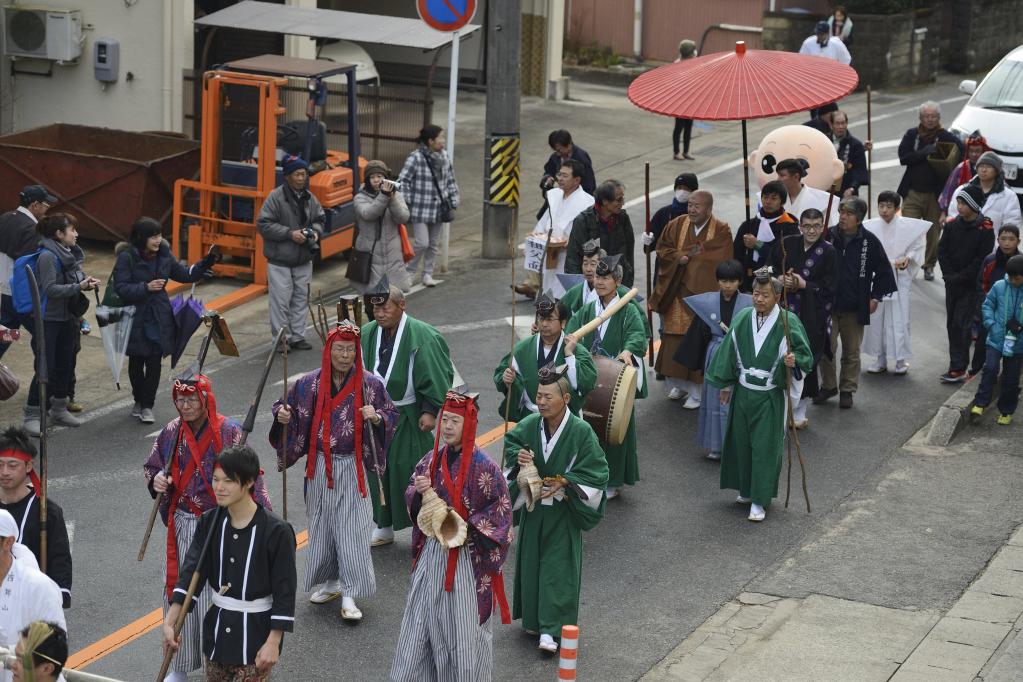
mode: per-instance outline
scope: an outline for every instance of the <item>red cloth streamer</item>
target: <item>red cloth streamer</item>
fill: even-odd
[[[184,497],[184,491],[196,470],[200,472],[210,497],[216,499],[210,484],[206,479],[202,467],[202,458],[211,445],[218,454],[223,448],[221,433],[224,417],[217,412],[211,381],[204,375],[198,375],[195,382],[174,382],[172,397],[177,408],[177,397],[197,395],[206,414],[206,427],[198,441],[190,424],[179,416],[179,428],[174,447],[170,454],[167,470],[174,473],[174,461],[183,438],[191,455],[180,475],[173,478],[178,483],[168,495],[167,528],[166,585],[167,599],[171,599],[178,575],[178,559],[174,515],[181,500],[184,499],[191,512],[199,517],[203,511],[190,499]]]
[[[969,147],[974,146],[980,146],[984,152],[991,150],[985,138],[981,135],[972,135],[968,136],[964,144],[964,150],[968,151]],[[968,157],[963,159],[960,169],[959,182],[960,185],[967,183],[973,178],[973,172]]]
[[[430,470],[439,472],[452,500],[454,511],[465,520],[466,510],[462,493],[471,467],[476,435],[478,418],[478,407],[473,399],[450,390],[438,415],[434,449]],[[447,444],[443,451],[439,450],[440,433],[442,428],[442,419],[445,412],[461,415],[464,419],[462,434],[461,461],[456,482],[452,480],[446,457]],[[452,592],[459,548],[450,548],[448,556],[448,562],[445,580],[445,591]]]
[[[344,321],[328,335],[323,351],[316,405],[310,434],[306,478],[313,479],[317,454],[317,434],[322,424],[321,448],[324,455],[328,489],[333,489],[334,485],[330,444],[331,422],[331,413],[345,398],[354,393],[354,422],[355,458],[358,488],[362,497],[366,498],[367,492],[362,460],[362,444],[363,426],[361,418],[361,409],[364,403],[362,390],[364,379],[360,335],[360,329],[349,321]],[[354,341],[356,358],[348,379],[336,397],[332,397],[332,374],[331,349],[337,341]]]
[[[8,449],[0,451],[0,459],[5,458],[13,458],[30,463],[34,463],[34,457],[28,453],[18,450]],[[40,494],[40,488],[41,484],[34,467],[29,472],[29,478],[33,486],[35,495],[38,497]]]

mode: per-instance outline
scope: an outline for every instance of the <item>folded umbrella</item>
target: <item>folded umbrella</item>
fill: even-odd
[[[171,367],[175,367],[192,336],[201,324],[204,311],[203,303],[191,295],[186,300],[179,294],[171,303],[175,323],[174,346],[171,359]]]
[[[115,386],[120,391],[120,376],[122,371],[134,317],[136,310],[135,306],[114,307],[101,305],[96,307],[96,316],[107,361],[112,373]]]

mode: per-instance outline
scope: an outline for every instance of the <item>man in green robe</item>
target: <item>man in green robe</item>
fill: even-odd
[[[563,303],[548,292],[536,299],[536,325],[538,332],[516,344],[512,354],[506,354],[494,373],[494,383],[498,391],[505,396],[500,405],[500,415],[516,422],[537,411],[533,398],[539,384],[537,373],[543,367],[565,365],[573,394],[570,409],[577,416],[587,394],[596,384],[596,369],[591,356],[584,346],[577,346],[576,338],[563,332],[571,314]],[[505,404],[511,400],[510,408]]]
[[[738,490],[737,503],[750,505],[749,521],[763,521],[766,517],[766,508],[777,494],[778,481],[782,466],[786,413],[786,389],[798,397],[802,389],[802,377],[813,369],[813,355],[802,324],[797,316],[781,309],[778,304],[782,291],[782,282],[771,275],[769,266],[756,271],[753,292],[753,308],[748,308],[734,315],[730,329],[711,360],[705,379],[721,391],[721,404],[731,403],[721,459],[720,488]]]
[[[385,504],[379,498],[380,487],[373,472],[367,472],[372,499],[374,520],[378,528],[372,533],[371,546],[393,543],[394,532],[412,525],[403,499],[413,470],[424,452],[433,448],[436,416],[453,381],[453,369],[447,344],[442,335],[433,327],[405,313],[406,301],[400,288],[387,284],[386,275],[367,298],[375,319],[364,326],[361,334],[363,357],[366,369],[383,380],[388,394],[399,411],[398,423],[387,454],[387,467],[382,480]]]
[[[597,300],[597,292],[593,287],[595,273],[599,259],[608,255],[601,247],[598,239],[593,239],[584,243],[581,267],[583,281],[570,287],[566,287],[566,292],[560,300],[568,307],[570,314],[574,314],[586,304]],[[646,311],[635,297],[629,304],[637,308],[644,320],[644,326],[647,337],[651,337],[651,329],[649,320],[646,315]],[[626,286],[618,285],[617,290],[618,296],[624,296],[629,290]],[[570,275],[570,277],[577,277],[577,275]]]
[[[564,624],[577,624],[582,568],[582,531],[592,529],[604,515],[604,491],[608,478],[607,462],[591,427],[568,409],[574,392],[563,373],[544,368],[536,394],[538,412],[527,416],[504,436],[504,456],[509,478],[509,492],[518,516],[519,527],[513,602],[513,618],[522,620],[522,627],[531,634],[539,635],[538,647],[545,652],[556,652],[558,646],[555,640]],[[516,480],[520,467],[534,464],[544,485],[531,509]]]
[[[648,390],[645,373],[644,355],[647,349],[647,340],[644,328],[645,318],[636,306],[626,305],[607,320],[594,332],[579,340],[580,345],[589,348],[591,353],[617,359],[637,368],[637,379],[636,398],[646,398]],[[622,276],[622,269],[618,262],[620,256],[604,256],[598,263],[594,279],[594,287],[599,297],[594,301],[586,304],[570,319],[565,331],[570,334],[601,314],[619,299],[618,289]],[[633,408],[625,438],[620,446],[602,442],[609,468],[607,498],[612,499],[618,495],[623,484],[633,485],[639,480],[635,412]]]

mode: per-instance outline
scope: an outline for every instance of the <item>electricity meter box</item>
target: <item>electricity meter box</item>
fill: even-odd
[[[119,41],[109,38],[97,38],[94,43],[94,73],[96,80],[105,83],[111,83],[118,81],[119,67]]]

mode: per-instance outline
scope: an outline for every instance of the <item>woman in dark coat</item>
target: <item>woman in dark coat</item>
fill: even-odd
[[[146,425],[155,422],[152,409],[160,379],[161,359],[173,351],[175,324],[166,286],[168,280],[186,283],[199,281],[213,264],[215,257],[209,256],[188,268],[175,258],[163,238],[161,225],[153,218],[141,217],[133,224],[129,244],[120,245],[113,273],[115,291],[126,306],[133,305],[136,309],[126,353],[129,361],[129,374],[134,400],[133,415]]]

